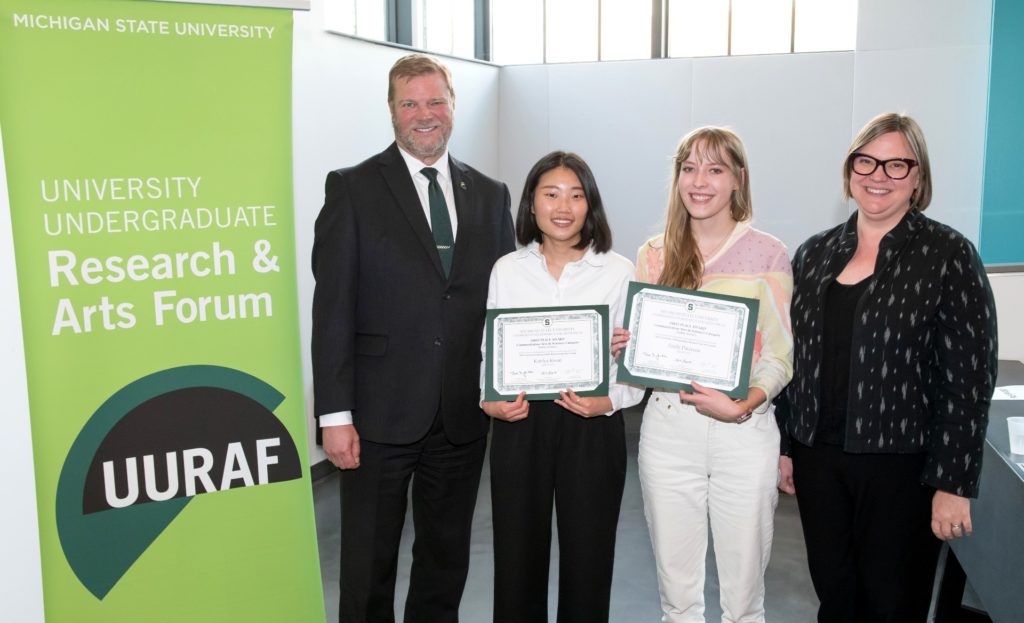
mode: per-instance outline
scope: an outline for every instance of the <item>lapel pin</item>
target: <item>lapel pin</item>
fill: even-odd
[[[466,190],[467,187],[465,182],[464,181],[460,181],[459,183],[459,187],[463,190]]]

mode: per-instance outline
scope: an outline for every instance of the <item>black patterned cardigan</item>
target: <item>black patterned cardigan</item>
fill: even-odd
[[[857,306],[852,338],[849,395],[844,450],[853,453],[928,453],[921,482],[934,488],[967,497],[977,497],[988,411],[997,373],[997,323],[992,292],[981,261],[973,245],[957,231],[911,210],[882,240],[872,279]],[[802,444],[813,445],[820,404],[820,363],[827,353],[822,352],[823,307],[826,289],[853,256],[857,243],[857,212],[846,223],[811,237],[797,251],[793,260],[794,286],[791,315],[795,343],[794,377],[777,412],[782,429]],[[783,440],[783,453],[788,453],[787,440]]]

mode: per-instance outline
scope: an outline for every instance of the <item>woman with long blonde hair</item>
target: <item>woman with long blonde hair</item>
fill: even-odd
[[[735,401],[720,391],[693,382],[693,392],[654,390],[644,411],[639,452],[639,466],[646,515],[657,565],[664,621],[704,621],[705,562],[709,526],[712,531],[720,585],[723,621],[764,621],[764,573],[770,554],[781,469],[783,489],[790,488],[791,466],[787,457],[780,463],[780,437],[771,402],[789,381],[792,373],[792,338],[789,320],[792,279],[787,250],[779,240],[751,227],[752,205],[747,156],[738,135],[726,128],[702,127],[687,134],[681,141],[674,157],[665,231],[640,247],[636,272],[640,281],[760,300],[749,390],[746,397]]]

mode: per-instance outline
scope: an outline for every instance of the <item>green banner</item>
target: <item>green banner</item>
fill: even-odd
[[[0,119],[23,322],[39,516],[45,609],[47,622],[234,621],[301,622],[325,620],[309,476],[298,334],[291,161],[291,12],[279,10],[111,0],[0,0]]]

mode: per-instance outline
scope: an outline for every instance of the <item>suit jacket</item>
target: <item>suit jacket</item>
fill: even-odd
[[[313,305],[312,348],[315,416],[351,409],[359,436],[378,443],[412,444],[427,434],[439,409],[447,438],[457,445],[485,436],[489,421],[479,408],[480,349],[490,269],[497,258],[515,248],[508,187],[453,159],[449,160],[458,223],[451,275],[445,278],[432,234],[405,162],[394,142],[387,150],[351,168],[335,170],[327,175],[324,205],[316,221],[312,263],[316,283]]]

